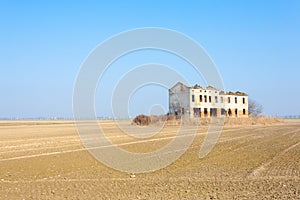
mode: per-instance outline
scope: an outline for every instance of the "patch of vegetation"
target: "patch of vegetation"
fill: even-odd
[[[151,122],[151,117],[149,116],[144,115],[142,114],[143,115],[139,115],[134,118],[133,121],[136,125],[143,126],[148,126]]]

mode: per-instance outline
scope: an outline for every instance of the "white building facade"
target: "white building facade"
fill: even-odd
[[[197,85],[190,87],[187,86],[182,83],[178,82],[169,91],[169,110],[170,114],[177,116],[187,115],[192,118],[197,117],[220,117],[224,116],[231,117],[248,117],[248,95],[242,92],[226,92],[222,91],[210,86],[206,87],[202,87]]]

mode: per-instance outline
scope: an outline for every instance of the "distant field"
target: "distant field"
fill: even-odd
[[[168,167],[151,173],[139,174],[132,178],[129,174],[120,172],[109,168],[95,160],[83,147],[80,141],[75,127],[72,121],[0,121],[0,199],[153,199],[300,199],[300,120],[285,120],[285,123],[274,125],[234,126],[226,126],[223,131],[218,142],[210,154],[201,160],[197,157],[206,132],[207,127],[200,127],[193,143],[186,153],[179,159]],[[129,151],[138,152],[145,152],[152,151],[167,144],[174,136],[178,126],[167,126],[158,134],[146,140],[137,140],[122,134],[112,121],[101,121],[107,136],[116,144]],[[132,126],[128,122],[128,127]]]

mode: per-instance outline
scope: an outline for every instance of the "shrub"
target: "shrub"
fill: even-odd
[[[137,125],[142,126],[146,126],[150,124],[151,122],[151,118],[149,116],[143,115],[140,115],[136,116],[133,120],[133,122]]]

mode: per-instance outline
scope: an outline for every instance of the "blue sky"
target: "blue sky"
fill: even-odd
[[[0,104],[0,117],[72,117],[72,95],[74,83],[81,65],[91,51],[100,43],[111,36],[130,29],[146,27],[159,27],[173,29],[189,36],[199,43],[207,52],[213,60],[222,76],[226,90],[240,90],[248,93],[250,97],[263,105],[265,115],[300,115],[300,95],[299,88],[300,78],[300,1],[229,1],[116,1],[11,1],[1,0],[0,5],[0,23],[1,27],[0,38],[0,89],[1,93]],[[150,86],[135,93],[130,102],[132,115],[139,113],[145,113],[154,104],[161,104],[166,108],[168,100],[164,89]],[[192,83],[203,82],[199,77],[193,75],[181,60],[159,53],[145,52],[135,58],[125,59],[120,64],[131,66],[145,62],[167,62],[181,73],[185,73]],[[114,73],[107,75],[107,91],[97,91],[96,102],[97,116],[111,116],[108,106],[109,100],[104,98],[101,93],[108,93],[114,82],[108,82],[117,78],[120,67],[116,66]]]

